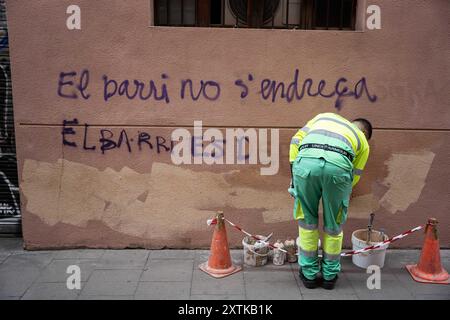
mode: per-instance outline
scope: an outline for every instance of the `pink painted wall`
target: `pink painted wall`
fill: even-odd
[[[151,27],[150,0],[123,1],[119,0],[75,1],[81,7],[82,30],[71,31],[66,28],[66,9],[73,1],[30,1],[8,0],[7,5],[12,70],[13,92],[24,237],[27,248],[93,247],[155,247],[187,248],[208,247],[212,234],[205,222],[218,209],[223,209],[227,217],[251,231],[262,234],[273,232],[275,238],[296,237],[297,227],[292,218],[292,200],[287,192],[289,181],[288,152],[291,135],[308,120],[319,112],[335,112],[335,98],[308,97],[290,102],[278,97],[275,103],[259,94],[261,81],[266,78],[291,84],[295,69],[300,69],[299,84],[307,78],[313,79],[315,91],[320,80],[327,81],[325,92],[332,92],[337,80],[344,77],[351,89],[364,76],[370,95],[378,97],[372,103],[364,93],[361,98],[345,97],[340,114],[348,118],[363,117],[370,119],[376,128],[371,142],[371,156],[361,181],[354,191],[347,224],[344,229],[347,247],[352,230],[365,227],[370,213],[376,212],[375,224],[393,235],[425,222],[431,215],[439,219],[441,247],[450,247],[449,217],[450,163],[450,111],[449,40],[450,3],[446,0],[366,1],[381,6],[382,29],[357,32]],[[161,147],[158,154],[156,139],[169,141],[172,131],[178,127],[191,129],[195,120],[202,120],[204,126],[221,128],[238,127],[280,129],[280,168],[276,175],[260,176],[260,165],[173,165],[169,151]],[[137,79],[146,82],[154,80],[159,88],[167,84],[170,102],[132,99],[116,95],[105,101],[103,75],[118,81]],[[82,70],[89,70],[88,98],[67,99],[57,94],[60,72],[77,72],[77,77]],[[190,78],[197,86],[201,80],[214,81],[220,86],[220,95],[216,100],[180,98],[180,82]],[[130,153],[125,146],[101,153],[99,140],[102,129],[112,130],[116,139],[123,128],[132,141]],[[65,136],[78,147],[62,145],[62,121],[78,119],[74,135]],[[423,239],[419,233],[397,243],[392,247],[420,247]],[[150,133],[153,147],[136,145],[141,132]],[[249,95],[241,99],[241,90],[234,82],[240,78],[248,85]],[[229,238],[233,246],[239,246],[242,235],[229,229]],[[86,147],[96,146],[95,150],[83,148],[85,124],[89,124]],[[63,93],[71,94],[70,88],[65,87]]]

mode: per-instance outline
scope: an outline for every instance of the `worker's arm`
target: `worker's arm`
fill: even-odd
[[[292,164],[296,158],[298,154],[298,149],[304,137],[308,131],[309,129],[304,127],[299,130],[296,133],[292,138],[290,143],[289,160],[290,161],[292,167]]]
[[[289,162],[292,164],[296,158],[298,154],[299,150],[298,149],[301,144],[303,139],[309,131],[311,126],[315,121],[317,117],[317,116],[315,117],[309,121],[307,123],[303,128],[299,129],[293,137],[292,137],[290,145],[289,158]]]
[[[354,174],[352,186],[353,187],[359,182],[361,174],[362,174],[365,166],[368,159],[369,153],[370,151],[369,146],[368,144],[362,146],[360,151],[355,158],[353,162],[353,176]]]
[[[289,193],[293,196],[295,196],[293,178],[293,174],[292,169],[293,163],[297,156],[299,151],[299,147],[301,144],[303,139],[306,135],[308,132],[310,127],[313,123],[315,121],[316,117],[311,120],[302,128],[298,130],[291,140],[289,154],[290,169],[291,179],[290,188],[288,189]]]

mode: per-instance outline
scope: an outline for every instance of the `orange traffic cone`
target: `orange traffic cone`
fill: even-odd
[[[442,267],[440,257],[440,249],[436,226],[438,222],[435,218],[429,218],[425,230],[425,239],[418,265],[407,265],[406,267],[409,272],[415,281],[425,283],[448,284],[450,283],[449,275],[446,270]]]
[[[227,237],[225,225],[223,217],[224,217],[223,212],[219,211],[217,214],[216,219],[217,223],[215,227],[211,244],[210,255],[208,261],[199,265],[199,268],[213,277],[218,278],[222,278],[237,272],[241,270],[242,267],[233,265],[230,254]]]

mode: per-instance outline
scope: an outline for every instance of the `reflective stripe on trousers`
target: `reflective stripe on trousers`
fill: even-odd
[[[300,247],[300,253],[304,252],[305,253],[310,252],[308,253],[313,253],[315,252],[317,256],[318,246],[319,236],[319,232],[317,228],[312,230],[305,229],[301,227],[299,227]]]
[[[326,255],[331,256],[340,255],[342,247],[343,236],[343,232],[340,232],[340,233],[336,235],[332,235],[324,232],[323,243],[324,259]]]

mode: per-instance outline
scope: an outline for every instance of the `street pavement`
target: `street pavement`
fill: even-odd
[[[371,274],[353,265],[350,257],[342,258],[342,271],[334,291],[328,291],[321,288],[306,289],[298,278],[298,263],[275,266],[271,262],[261,267],[244,267],[242,271],[222,279],[215,279],[199,270],[198,265],[208,260],[209,250],[153,250],[131,249],[120,250],[86,249],[39,251],[27,251],[22,249],[22,240],[15,238],[0,239],[0,300],[10,299],[15,300],[22,299],[31,300],[64,299],[75,300],[126,299],[239,300],[281,299],[286,300],[316,300],[323,299],[356,300],[379,299],[387,300],[398,299],[418,300],[429,299],[450,300],[450,285],[423,284],[413,281],[404,265],[418,263],[421,250],[387,250],[385,266],[381,270],[381,289],[368,289],[367,282]],[[71,264],[80,267],[81,288],[69,290],[67,286],[67,279],[72,275],[66,271]],[[450,250],[441,250],[442,265],[450,272]],[[243,265],[243,250],[231,250],[233,260],[236,264]]]

